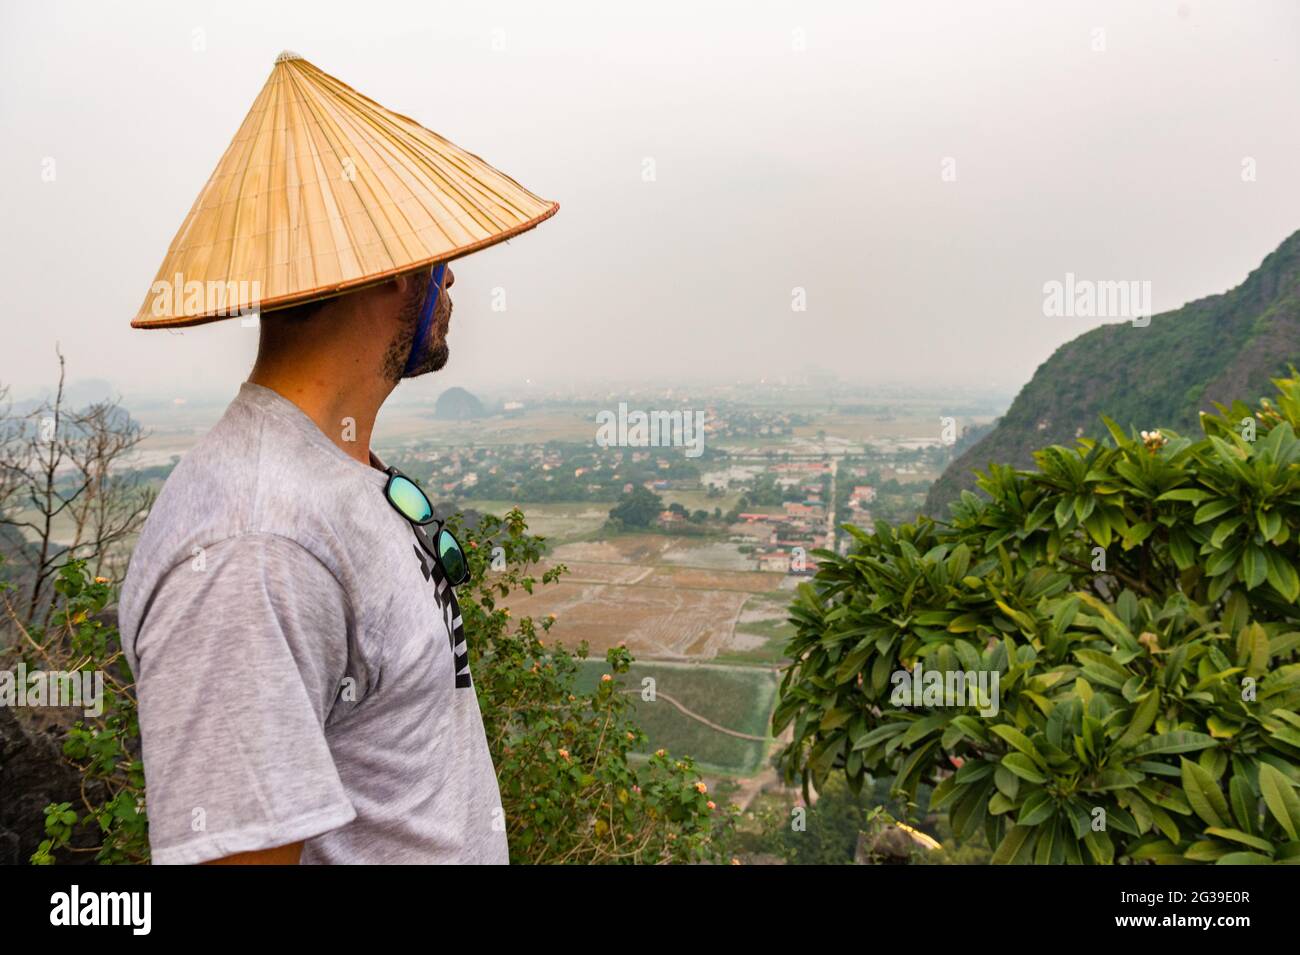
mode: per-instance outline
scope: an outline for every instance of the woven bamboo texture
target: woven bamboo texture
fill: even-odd
[[[528,230],[555,213],[559,204],[540,198],[479,158],[408,118],[388,110],[293,53],[278,56],[271,75],[177,233],[133,325],[142,328],[194,325],[258,308],[266,312],[376,283],[396,274],[463,256]]]

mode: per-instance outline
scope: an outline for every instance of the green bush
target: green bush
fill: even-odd
[[[993,465],[978,481],[987,499],[966,491],[945,525],[927,519],[870,534],[848,527],[855,544],[845,557],[820,551],[817,578],[802,586],[791,611],[795,627],[773,731],[794,730],[780,760],[787,777],[820,786],[834,773],[858,788],[868,776],[894,775],[896,789],[910,797],[921,783],[935,786],[930,808],[946,810],[959,840],[983,830],[997,862],[1259,862],[1300,860],[1300,662],[1300,575],[1300,379],[1277,380],[1278,398],[1253,411],[1241,403],[1202,418],[1202,435],[1195,440],[1169,432],[1128,436],[1107,420],[1111,440],[1041,450],[1032,471]],[[919,664],[946,683],[960,673],[998,678],[997,711],[939,693],[917,706],[897,692]]]
[[[458,591],[480,706],[499,781],[512,863],[649,863],[720,862],[735,817],[712,799],[689,757],[672,758],[661,748],[635,770],[628,759],[646,738],[633,719],[633,702],[621,687],[633,658],[624,647],[607,652],[608,670],[588,692],[575,684],[587,650],[585,643],[572,652],[547,637],[555,618],[513,620],[503,602],[516,589],[532,593],[536,585],[554,581],[566,570],[561,564],[536,577],[532,573],[542,553],[542,538],[528,534],[523,514],[516,508],[503,517],[485,516],[472,534],[456,523],[456,532],[469,551],[472,581]]]
[[[84,560],[72,560],[59,568],[55,583],[55,606],[48,625],[21,626],[15,614],[9,614],[19,642],[0,657],[18,657],[30,671],[102,672],[104,679],[101,715],[75,720],[65,733],[63,754],[82,776],[81,803],[61,802],[44,807],[46,836],[30,859],[33,864],[52,864],[76,854],[92,852],[98,864],[135,864],[148,860],[147,826],[135,691],[121,648],[119,632],[102,614],[113,592],[106,578],[91,576]],[[9,588],[0,580],[0,594]]]

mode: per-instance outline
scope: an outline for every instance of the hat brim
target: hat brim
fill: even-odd
[[[545,212],[502,233],[456,248],[449,253],[393,269],[387,272],[279,297],[261,302],[256,310],[262,314],[344,294],[381,284],[398,275],[428,267],[440,262],[450,262],[490,247],[531,230],[554,215],[560,208],[559,202],[553,202]],[[190,327],[225,320],[238,315],[223,309],[199,315],[148,319],[137,317],[130,322],[131,327],[141,329]]]

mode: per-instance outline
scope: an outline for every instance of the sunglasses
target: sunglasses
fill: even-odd
[[[470,578],[468,563],[464,550],[451,532],[446,529],[445,522],[436,518],[431,502],[415,482],[393,467],[389,467],[386,472],[389,477],[385,487],[385,495],[390,504],[404,517],[419,528],[435,525],[434,534],[420,533],[421,541],[437,562],[450,586],[455,587],[466,583]]]

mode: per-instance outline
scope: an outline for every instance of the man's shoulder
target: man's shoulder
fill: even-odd
[[[164,484],[147,523],[161,530],[200,529],[212,540],[259,532],[277,534],[305,543],[311,540],[312,517],[333,494],[351,494],[355,477],[337,456],[277,418],[236,401],[214,428],[185,455]]]
[[[356,470],[280,419],[236,399],[214,428],[181,459],[160,491],[132,555],[122,595],[123,622],[137,620],[159,583],[178,566],[204,561],[214,549],[231,550],[257,546],[268,539],[295,545],[333,572],[337,572],[336,502],[356,499],[358,487]],[[276,546],[276,554],[292,550]]]

